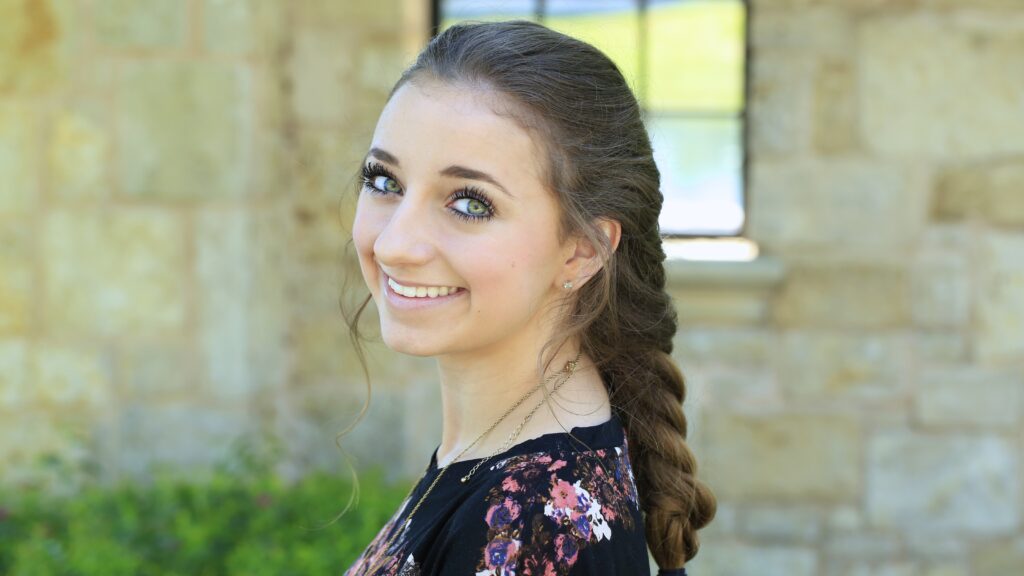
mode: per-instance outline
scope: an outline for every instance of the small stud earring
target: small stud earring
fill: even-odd
[[[567,281],[563,284],[563,288],[567,289],[571,289],[573,285],[572,281]]]

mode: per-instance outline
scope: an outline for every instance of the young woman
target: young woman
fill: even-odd
[[[396,352],[436,358],[441,384],[443,434],[422,478],[346,575],[649,575],[648,546],[663,576],[685,575],[684,564],[699,551],[697,531],[712,520],[717,506],[713,493],[695,477],[697,464],[685,441],[684,378],[670,355],[678,323],[672,301],[666,291],[658,218],[662,203],[658,173],[637,102],[616,65],[593,46],[528,21],[455,24],[433,39],[397,82],[380,117],[364,163],[352,235],[369,297],[378,309],[383,342]],[[358,346],[358,312],[350,324]]]

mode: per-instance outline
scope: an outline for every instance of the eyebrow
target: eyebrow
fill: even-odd
[[[493,185],[510,197],[515,198],[512,194],[494,178],[485,172],[462,166],[456,165],[452,165],[439,171],[440,175],[466,179],[477,180],[489,183]],[[374,147],[369,150],[367,157],[373,156],[385,162],[392,164],[397,167],[400,167],[400,162],[395,156],[379,148]]]

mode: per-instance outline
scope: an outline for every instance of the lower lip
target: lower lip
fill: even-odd
[[[397,309],[408,310],[416,310],[433,308],[447,304],[462,298],[468,291],[461,287],[457,292],[444,296],[438,296],[433,298],[427,297],[407,297],[396,292],[393,290],[386,276],[384,277],[384,288],[386,295],[387,302],[393,307]]]

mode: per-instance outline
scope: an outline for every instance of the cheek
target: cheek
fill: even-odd
[[[463,263],[467,280],[471,288],[476,288],[481,299],[487,299],[479,304],[488,308],[498,307],[519,308],[533,305],[532,300],[542,297],[549,279],[549,271],[552,256],[547,256],[547,247],[529,243],[529,238],[525,236],[513,239],[509,238],[493,242],[477,242],[472,245],[472,254],[467,253]]]

